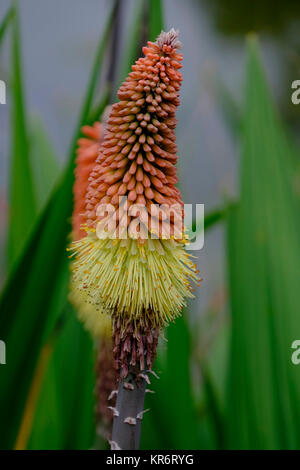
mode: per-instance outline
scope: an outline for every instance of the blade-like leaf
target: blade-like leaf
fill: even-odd
[[[33,181],[35,197],[37,204],[37,210],[40,211],[45,205],[54,189],[54,187],[57,182],[59,174],[59,170],[58,159],[51,143],[47,135],[41,120],[39,117],[35,116],[30,119],[29,126],[30,154],[30,164]]]
[[[202,369],[203,377],[203,382],[205,394],[206,403],[207,411],[210,417],[214,432],[215,446],[218,449],[223,449],[225,446],[225,431],[223,411],[219,402],[219,399],[216,391],[215,384],[210,375],[207,368],[203,367]]]
[[[77,320],[75,314],[71,311],[55,346],[54,352],[46,375],[35,415],[35,419],[28,448],[33,449],[86,449],[91,447],[94,441],[94,407],[93,392],[94,384],[93,361],[93,350],[92,341]]]
[[[4,40],[5,34],[13,18],[14,14],[14,9],[12,6],[7,12],[2,21],[0,25],[0,45],[1,45],[3,38]]]
[[[221,222],[224,218],[225,217],[227,212],[226,208],[224,209],[216,209],[211,211],[205,215],[204,224],[204,229],[206,230],[212,227],[217,223]]]
[[[155,41],[157,37],[163,29],[164,27],[164,17],[163,12],[162,1],[160,0],[149,0],[149,40],[151,41]]]
[[[119,85],[123,82],[128,74],[131,70],[132,64],[134,64],[140,52],[141,43],[141,39],[143,34],[143,28],[145,28],[145,23],[144,19],[145,15],[145,4],[144,0],[135,0],[134,4],[132,8],[133,12],[132,19],[129,29],[130,33],[127,39],[124,50],[123,59],[121,66],[121,70],[119,80]]]
[[[10,211],[9,226],[8,249],[8,263],[11,268],[22,251],[32,229],[36,214],[36,201],[35,201],[32,175],[30,169],[29,150],[28,129],[23,90],[24,76],[21,68],[19,23],[18,12],[16,8],[14,8],[12,27],[13,32],[12,45],[12,95],[11,118],[11,162],[12,160],[10,183]]]
[[[100,100],[90,112],[88,117],[86,121],[86,125],[93,125],[100,117],[105,109],[109,104],[110,91],[110,87],[107,87],[103,92]]]
[[[246,111],[243,130],[243,147],[241,177],[241,206],[230,211],[228,234],[228,248],[232,317],[231,366],[229,381],[227,419],[229,431],[229,446],[234,448],[267,449],[299,448],[300,442],[299,426],[300,410],[298,397],[300,389],[300,373],[291,361],[291,345],[300,330],[299,306],[300,302],[299,280],[300,276],[299,212],[293,189],[292,151],[273,105],[259,57],[256,42],[252,39],[249,44],[246,92]]]

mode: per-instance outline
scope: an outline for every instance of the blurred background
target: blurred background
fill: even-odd
[[[160,373],[160,380],[153,379],[152,387],[157,393],[147,398],[146,406],[152,409],[143,419],[142,448],[171,449],[219,449],[226,448],[281,449],[300,448],[300,367],[291,362],[291,343],[300,337],[299,199],[300,195],[299,136],[300,107],[291,103],[292,82],[300,78],[299,1],[253,1],[247,5],[236,0],[119,0],[92,0],[12,1],[2,0],[0,7],[0,77],[7,85],[7,105],[0,105],[0,212],[1,224],[0,241],[1,263],[0,339],[6,342],[7,365],[0,365],[0,446],[6,448],[57,449],[90,448],[95,445],[93,409],[93,346],[68,303],[68,266],[65,251],[70,230],[68,224],[72,211],[73,162],[76,141],[82,125],[99,118],[105,105],[116,100],[116,92],[147,39],[155,40],[161,29],[179,28],[183,51],[183,82],[177,129],[179,185],[185,202],[205,204],[205,246],[197,255],[197,262],[203,281],[183,317],[165,331],[168,343],[162,342],[155,369]]]

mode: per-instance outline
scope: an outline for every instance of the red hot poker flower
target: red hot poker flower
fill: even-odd
[[[177,225],[176,218],[165,209],[175,206],[175,213],[181,213],[183,204],[179,190],[175,186],[177,179],[176,171],[177,151],[175,132],[176,120],[175,115],[179,102],[179,93],[182,77],[180,72],[182,56],[177,50],[180,46],[177,33],[172,29],[169,33],[162,32],[155,43],[150,42],[143,49],[145,56],[139,59],[118,92],[119,102],[112,106],[105,135],[96,164],[91,173],[86,202],[87,236],[72,245],[75,256],[73,278],[78,290],[86,293],[88,300],[112,315],[114,320],[115,355],[119,362],[123,375],[127,374],[129,365],[140,369],[151,368],[156,348],[159,329],[180,314],[187,298],[193,297],[190,280],[198,281],[196,269],[183,247],[185,240],[181,229],[179,237],[174,237]],[[151,214],[150,224],[142,218],[141,231],[152,234],[152,221],[157,228],[155,239],[151,236],[143,240],[134,233],[136,214],[124,213],[123,201],[119,206],[119,198],[126,196],[129,210],[136,204]],[[118,226],[117,239],[106,238],[105,226],[101,223],[111,216],[98,214],[102,204],[110,204],[116,209]],[[157,210],[157,204],[165,206],[163,211],[152,214],[153,208]],[[170,225],[171,237],[164,236],[166,225]],[[119,235],[125,226],[128,236],[126,240]]]

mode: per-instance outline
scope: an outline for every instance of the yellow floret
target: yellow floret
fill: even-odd
[[[139,319],[144,315],[152,321],[153,326],[162,326],[176,318],[186,304],[186,298],[193,297],[188,279],[198,282],[199,280],[190,257],[185,251],[183,243],[173,240],[149,239],[142,245],[136,240],[132,239],[122,240],[99,239],[91,231],[87,236],[72,244],[72,249],[74,257],[72,275],[73,288],[79,292],[84,293],[83,298],[92,305],[101,307],[103,312],[118,315],[123,321]]]

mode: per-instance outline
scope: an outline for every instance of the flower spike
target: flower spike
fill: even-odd
[[[175,115],[180,102],[179,93],[182,77],[180,72],[182,56],[177,49],[181,47],[178,37],[178,32],[173,29],[168,32],[162,32],[154,43],[150,41],[143,49],[144,57],[138,59],[118,92],[119,102],[113,105],[108,119],[106,131],[95,166],[90,174],[86,197],[85,228],[87,236],[73,243],[74,264],[73,281],[78,291],[84,292],[88,301],[113,317],[115,356],[124,378],[132,368],[143,371],[151,368],[157,346],[159,330],[179,315],[188,298],[193,297],[190,281],[199,281],[195,266],[185,249],[186,238],[183,221],[183,204],[177,184],[177,151],[175,129],[177,121]]]

